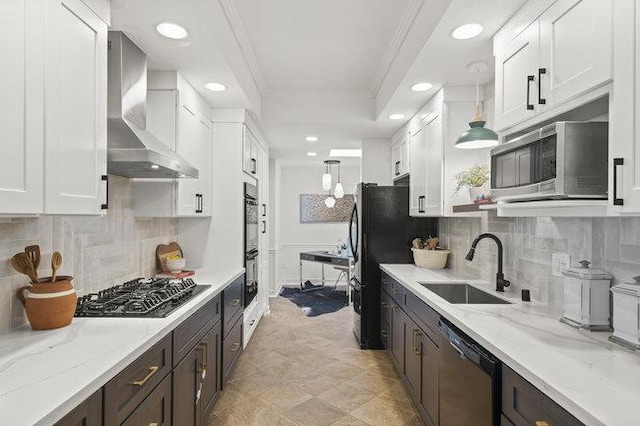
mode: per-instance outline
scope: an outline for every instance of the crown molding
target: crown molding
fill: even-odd
[[[234,0],[218,0],[227,21],[233,33],[241,53],[258,89],[263,96],[267,89],[266,83],[262,75],[257,59],[245,30],[239,13],[236,7]]]
[[[404,43],[409,32],[414,24],[415,20],[424,4],[425,0],[411,0],[406,8],[394,35],[387,49],[374,78],[370,94],[373,98],[377,95],[385,79]]]

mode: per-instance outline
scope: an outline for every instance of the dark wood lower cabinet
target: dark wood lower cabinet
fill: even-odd
[[[421,381],[420,398],[418,408],[423,418],[428,425],[435,426],[439,424],[439,349],[427,334],[421,333],[419,337],[418,349],[420,354],[421,366]]]
[[[578,420],[535,387],[508,367],[503,364],[502,371],[502,412],[514,426],[526,426],[530,425],[543,426],[585,426]]]
[[[221,324],[219,320],[215,325],[212,326],[202,339],[184,358],[173,371],[173,425],[193,425],[197,426],[206,424],[207,416],[220,390],[219,360],[220,356],[220,338]]]
[[[243,327],[243,318],[241,315],[235,323],[224,337],[222,345],[222,385],[224,386],[236,363],[239,356],[243,349],[242,347]]]
[[[102,403],[103,393],[102,389],[100,389],[88,398],[54,425],[59,426],[102,426]]]
[[[382,291],[382,300],[389,302],[389,315],[392,324],[386,324],[385,317],[381,321],[382,327],[389,330],[386,339],[386,348],[410,395],[414,401],[422,418],[428,426],[437,426],[439,422],[439,349],[432,329],[437,329],[437,324],[429,324],[429,327],[422,327],[407,314],[386,291]],[[431,323],[436,318],[431,311],[427,312],[428,307],[424,305],[425,310],[423,318]]]
[[[172,424],[172,378],[170,373],[164,379],[147,397],[125,421],[121,426],[140,426],[144,425],[155,426],[168,426]]]
[[[390,329],[389,342],[389,354],[392,361],[398,371],[402,373],[404,368],[404,315],[401,309],[393,301],[390,307],[390,314],[391,322],[389,325]]]

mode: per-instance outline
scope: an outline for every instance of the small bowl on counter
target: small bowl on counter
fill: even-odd
[[[166,266],[168,270],[172,273],[177,273],[181,272],[184,268],[186,264],[186,259],[184,258],[181,258],[177,259],[167,259],[166,262]]]

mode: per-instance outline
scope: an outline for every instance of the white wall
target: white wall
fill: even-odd
[[[278,245],[277,250],[277,278],[281,284],[299,284],[299,253],[305,251],[334,250],[339,240],[345,242],[348,235],[348,222],[336,223],[324,223],[304,224],[300,223],[300,194],[322,194],[321,179],[324,169],[322,162],[311,165],[282,165],[279,185],[276,189],[278,201],[276,214],[277,220]],[[346,194],[352,195],[356,185],[360,180],[360,166],[341,166],[342,181]],[[319,280],[320,276],[320,265],[308,262],[304,263],[304,279]],[[335,279],[337,272],[331,267],[326,267],[327,277]]]
[[[362,144],[361,173],[360,182],[375,183],[381,186],[385,186],[392,185],[390,170],[391,170],[391,148],[390,139],[363,139]]]

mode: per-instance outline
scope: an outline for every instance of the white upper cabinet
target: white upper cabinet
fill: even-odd
[[[9,0],[2,2],[0,20],[4,34],[0,43],[5,60],[0,72],[2,92],[0,122],[3,132],[5,153],[0,161],[0,214],[101,214],[106,207],[107,37],[107,25],[81,0],[22,1]],[[108,1],[94,0],[95,4],[102,5],[102,12],[108,11]]]
[[[257,140],[246,125],[243,128],[243,166],[243,171],[255,178],[258,176],[261,165],[259,163],[259,144]]]
[[[496,92],[495,109],[497,130],[504,130],[535,117],[610,81],[612,77],[612,22],[613,0],[559,0],[554,2],[545,1],[527,4],[494,38],[494,48],[496,72]],[[507,34],[515,34],[511,39]],[[533,8],[538,8],[536,15]],[[515,31],[516,26],[522,30]]]
[[[418,123],[409,123],[411,128],[410,191],[409,210],[410,216],[425,216],[430,217],[453,216],[453,206],[471,203],[468,192],[454,194],[456,174],[476,164],[489,164],[489,149],[468,150],[455,148],[455,142],[462,132],[468,128],[468,123],[475,111],[475,87],[444,87],[432,98],[418,115],[422,117]]]
[[[610,163],[609,188],[609,203],[611,211],[615,214],[640,214],[640,48],[640,0],[616,0],[614,12],[614,84],[610,128],[609,159]]]
[[[410,141],[406,134],[400,139],[400,140],[392,144],[391,151],[391,157],[392,161],[391,166],[391,175],[393,180],[406,176],[410,171],[410,160],[411,156],[410,151],[411,150]]]
[[[612,22],[613,0],[558,0],[540,18],[540,69],[545,71],[539,75],[541,91],[539,98],[544,99],[551,107],[608,81],[612,78]]]
[[[41,213],[43,209],[43,111],[44,53],[42,40],[44,36],[44,16],[45,0],[35,1],[12,0],[3,2],[0,8],[0,50],[3,56],[3,63],[0,69],[0,122],[3,153],[0,157],[0,214],[34,214]]]
[[[514,123],[522,121],[535,115],[533,103],[537,96],[537,89],[532,72],[537,66],[539,51],[539,25],[531,24],[506,46],[495,59],[495,110],[497,127],[502,128]]]
[[[168,182],[159,182],[144,180],[136,181],[134,203],[135,215],[141,217],[207,217],[211,215],[212,200],[211,195],[211,152],[212,134],[209,107],[199,96],[195,90],[176,72],[151,72],[149,75],[150,87],[147,98],[147,129],[170,148],[199,170],[199,179],[186,178]],[[156,201],[163,200],[161,204]]]
[[[99,214],[105,201],[105,183],[102,178],[106,173],[107,121],[107,25],[92,10],[79,0],[52,0],[46,2],[45,87],[45,213],[56,214]]]
[[[425,200],[423,206],[424,213],[430,216],[439,216],[444,214],[443,189],[447,186],[443,181],[444,157],[443,118],[441,110],[436,110],[425,122],[424,138],[426,143],[426,172],[424,176],[425,182]]]
[[[411,180],[409,198],[409,207],[411,216],[417,216],[425,213],[426,191],[426,176],[427,148],[424,128],[422,126],[410,132],[409,144],[411,161],[409,175]]]

